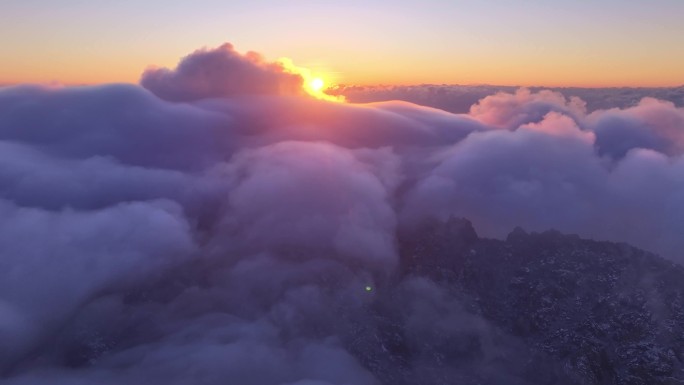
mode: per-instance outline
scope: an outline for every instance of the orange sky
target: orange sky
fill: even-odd
[[[271,0],[262,0],[239,5],[213,0],[192,2],[168,1],[162,9],[149,0],[111,4],[96,1],[56,0],[47,5],[37,0],[26,0],[3,6],[7,22],[0,23],[0,83],[55,82],[70,84],[117,82],[136,82],[147,65],[174,66],[181,57],[202,46],[215,47],[226,41],[232,42],[239,51],[256,50],[272,60],[289,56],[296,64],[324,74],[334,82],[350,84],[408,84],[429,83],[564,86],[675,86],[684,84],[684,51],[680,47],[684,29],[679,16],[684,15],[684,1],[656,0],[649,2],[601,0],[579,4],[554,0],[543,3],[525,0],[515,3],[499,0],[482,1],[366,2],[295,1],[285,4]]]

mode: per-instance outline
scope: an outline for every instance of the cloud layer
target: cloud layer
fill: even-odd
[[[355,86],[337,85],[330,92],[334,94],[344,96],[348,100],[355,103],[364,103],[394,100],[402,100],[421,105],[437,108],[454,113],[467,113],[473,105],[483,98],[502,92],[512,94],[516,93],[518,87],[508,86],[482,85],[452,85],[448,84],[431,85],[394,86]],[[576,88],[558,87],[554,88],[536,87],[528,88],[534,93],[545,90],[553,91],[567,97],[575,97],[584,101],[589,111],[603,110],[613,108],[626,108],[634,106],[645,97],[650,97],[674,103],[678,107],[684,106],[684,85],[678,87],[658,88]]]
[[[365,291],[392,282],[398,260],[397,229],[411,230],[430,219],[445,219],[452,215],[470,218],[481,235],[503,238],[515,225],[537,231],[553,228],[599,239],[627,241],[682,263],[684,246],[684,110],[669,102],[646,98],[631,108],[587,111],[582,101],[550,91],[521,90],[484,97],[465,114],[453,114],[400,101],[357,105],[319,101],[302,93],[302,79],[252,53],[242,56],[228,46],[198,51],[185,58],[176,70],[147,70],[139,86],[110,85],[76,88],[9,87],[0,89],[0,336],[0,373],[7,384],[150,383],[224,383],[227,379],[240,384],[378,384],[353,344],[379,323],[367,310],[381,293]],[[415,342],[435,338],[432,327],[448,330],[454,323],[487,337],[493,332],[487,323],[450,302],[430,282],[410,280],[396,284],[402,299],[386,302],[401,312]],[[412,377],[426,371],[419,360],[411,364]],[[428,327],[420,317],[435,317]]]

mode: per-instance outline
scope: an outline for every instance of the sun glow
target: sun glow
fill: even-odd
[[[303,90],[309,95],[318,99],[339,102],[344,102],[344,97],[330,95],[324,92],[330,84],[330,78],[320,73],[312,73],[312,71],[307,68],[296,66],[289,58],[281,58],[278,61],[285,71],[301,76],[303,81],[302,86]]]
[[[320,91],[322,91],[325,84],[325,82],[320,78],[315,78],[310,81],[309,87],[313,90],[317,92]]]

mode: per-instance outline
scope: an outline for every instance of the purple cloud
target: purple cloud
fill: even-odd
[[[183,102],[209,98],[219,98],[243,95],[296,95],[302,93],[303,80],[301,76],[287,71],[282,64],[266,62],[258,53],[250,52],[243,55],[237,52],[231,44],[227,43],[215,49],[201,49],[183,58],[175,70],[164,68],[150,68],[143,73],[140,84],[162,99],[178,102]]]

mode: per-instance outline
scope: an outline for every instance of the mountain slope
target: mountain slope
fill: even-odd
[[[684,384],[684,373],[681,362],[684,351],[684,268],[659,257],[624,244],[586,240],[552,231],[528,234],[518,227],[504,240],[479,239],[468,220],[452,219],[443,224],[435,223],[424,226],[420,232],[400,236],[403,277],[423,277],[435,282],[449,296],[457,299],[462,311],[481,317],[489,323],[488,331],[468,330],[455,333],[448,331],[423,349],[429,352],[416,352],[410,337],[402,333],[402,317],[382,309],[377,310],[377,317],[387,319],[384,333],[379,332],[381,346],[396,346],[389,354],[396,361],[415,362],[417,353],[432,359],[432,373],[443,373],[444,379],[456,377],[445,373],[459,366],[463,383],[514,383],[621,384]],[[496,359],[486,361],[490,366],[494,360],[497,366],[483,367],[486,340],[498,332],[510,341],[495,343]],[[385,375],[385,383],[450,383],[432,379]],[[404,298],[398,301],[405,306],[411,300]],[[456,323],[468,318],[462,314]],[[361,361],[370,362],[362,353]]]

